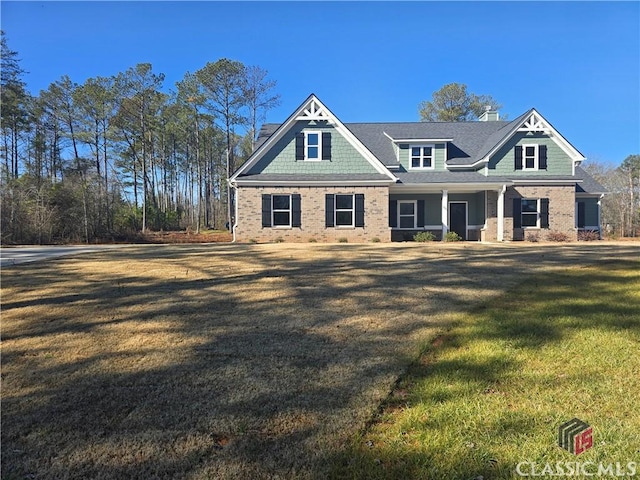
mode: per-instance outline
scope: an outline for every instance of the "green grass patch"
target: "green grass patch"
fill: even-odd
[[[571,269],[535,276],[500,296],[457,318],[452,327],[427,345],[422,355],[400,380],[373,420],[335,460],[331,478],[353,478],[498,479],[517,478],[516,465],[521,462],[536,462],[541,470],[546,463],[567,462],[626,463],[640,459],[640,262],[610,262],[596,267]],[[577,416],[593,427],[594,446],[577,457],[556,445],[559,425]]]

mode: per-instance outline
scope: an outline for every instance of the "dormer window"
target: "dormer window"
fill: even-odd
[[[410,148],[410,169],[434,169],[434,145],[411,145]]]

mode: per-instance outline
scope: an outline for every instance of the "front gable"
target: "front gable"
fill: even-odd
[[[507,133],[495,145],[491,146],[480,162],[487,165],[486,175],[490,175],[519,177],[524,176],[574,176],[576,166],[586,158],[574,147],[546,120],[534,109],[532,109],[512,124]]]
[[[369,181],[393,183],[398,179],[367,149],[364,144],[347,129],[337,117],[312,94],[251,156],[248,160],[229,180],[232,185],[249,181],[254,184],[261,182],[261,179],[271,181],[279,176],[285,176],[291,181],[299,182],[312,181],[321,178],[323,182]]]
[[[258,161],[247,171],[247,175],[272,174],[294,174],[298,175],[309,174],[373,174],[380,173],[334,126],[325,121],[301,121],[294,123],[269,150],[264,153]],[[317,158],[311,159],[306,158],[309,149],[317,149]],[[308,140],[310,135],[316,134],[310,146]],[[317,140],[318,146],[314,146]]]

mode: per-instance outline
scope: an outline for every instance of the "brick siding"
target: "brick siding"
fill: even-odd
[[[391,231],[388,225],[388,187],[239,187],[237,191],[238,213],[238,224],[236,228],[236,240],[240,242],[254,241],[259,242],[285,241],[290,242],[307,242],[314,240],[321,242],[336,242],[343,238],[353,243],[370,241],[375,238],[388,243],[391,239]],[[262,227],[262,194],[301,194],[301,227],[279,228]],[[325,227],[325,194],[364,194],[364,227],[347,228],[339,227]]]

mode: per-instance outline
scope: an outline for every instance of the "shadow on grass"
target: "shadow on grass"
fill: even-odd
[[[85,262],[113,259],[122,263],[112,271],[93,272],[66,258],[3,271],[3,346],[2,477],[75,478],[301,478],[326,475],[334,461],[330,456],[363,426],[409,364],[419,339],[451,327],[448,315],[469,310],[485,296],[494,295],[540,267],[557,267],[585,260],[594,247],[519,250],[474,246],[420,248],[356,246],[314,246],[315,256],[307,259],[299,250],[284,251],[265,246],[227,245],[136,247],[116,252],[84,255]],[[411,374],[459,376],[476,389],[498,381],[502,372],[515,367],[507,360],[470,361],[412,365]],[[546,329],[543,339],[535,325],[497,323],[489,336],[543,342],[558,341],[563,332]],[[620,248],[597,251],[604,259],[637,254],[638,249]],[[441,348],[463,348],[465,338],[449,339]],[[424,401],[447,402],[449,393],[443,390]],[[514,430],[526,419],[512,419]]]

